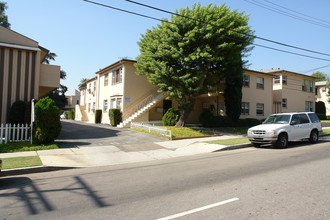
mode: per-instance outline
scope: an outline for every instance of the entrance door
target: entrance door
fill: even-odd
[[[169,108],[172,108],[172,101],[170,100],[163,100],[163,115],[166,113]]]

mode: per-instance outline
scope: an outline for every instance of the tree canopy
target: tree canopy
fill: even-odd
[[[8,16],[6,15],[5,11],[7,8],[7,3],[5,2],[0,2],[0,25],[6,27],[6,28],[10,28],[11,25],[10,24],[8,20]]]
[[[176,16],[172,15],[170,21],[164,19],[158,26],[146,31],[138,43],[140,47],[140,54],[137,58],[137,74],[146,75],[151,83],[157,85],[161,92],[168,92],[170,99],[174,99],[178,102],[181,113],[177,126],[184,126],[185,121],[192,110],[197,96],[219,89],[220,81],[226,79],[227,88],[225,91],[225,99],[231,93],[237,95],[233,97],[231,111],[239,112],[233,115],[226,113],[237,120],[241,109],[241,94],[243,66],[245,62],[243,58],[253,48],[248,46],[253,42],[252,32],[248,24],[248,16],[243,13],[236,10],[232,11],[224,3],[219,7],[215,5],[202,6],[199,4],[194,4],[191,9],[189,7],[176,11]]]
[[[312,76],[315,77],[316,77],[316,81],[318,82],[319,81],[327,81],[329,79],[327,74],[324,73],[319,71],[317,71],[313,73]]]

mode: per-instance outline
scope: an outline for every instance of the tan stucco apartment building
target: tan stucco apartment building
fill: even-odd
[[[96,77],[87,81],[85,88],[80,91],[80,105],[76,107],[76,120],[80,120],[94,123],[96,109],[102,109],[102,123],[109,123],[108,111],[112,108],[121,108],[123,115],[123,126],[128,126],[130,122],[135,121],[145,122],[148,121],[160,121],[168,108],[173,107],[177,107],[177,103],[171,100],[166,100],[166,94],[159,94],[156,87],[150,84],[145,76],[140,76],[136,75],[135,60],[122,59],[96,72]],[[242,109],[241,118],[251,118],[264,119],[270,114],[278,112],[301,111],[305,111],[308,103],[308,110],[313,110],[314,102],[314,94],[310,92],[314,86],[314,78],[312,77],[287,71],[277,70],[275,71],[262,71],[244,70],[243,77],[242,100]],[[211,109],[214,115],[226,115],[223,89],[220,91],[199,96],[197,100],[193,111],[188,118],[187,123],[199,123],[198,118],[204,108]],[[287,80],[286,84],[277,81],[279,76]],[[219,82],[221,86],[224,83]],[[299,96],[299,98],[293,98]]]
[[[41,46],[37,42],[14,31],[0,26],[0,123],[6,123],[10,106],[16,101],[20,100],[28,102],[32,99],[37,99],[44,96],[53,90],[59,87],[60,79],[60,66],[42,64],[49,51]]]
[[[273,88],[273,98],[274,102],[273,109],[273,113],[289,112],[310,111],[315,111],[315,90],[314,92],[315,84],[315,79],[314,77],[301,74],[285,70],[277,69],[269,69],[267,70],[261,70],[264,72],[269,73],[274,75]]]

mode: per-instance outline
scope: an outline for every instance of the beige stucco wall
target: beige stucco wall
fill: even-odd
[[[240,118],[253,118],[262,119],[266,117],[271,114],[272,114],[273,100],[273,77],[272,75],[250,71],[245,70],[243,74],[251,76],[250,77],[250,86],[248,87],[243,87],[242,90],[242,102],[246,102],[249,103],[249,115],[241,115]],[[256,109],[257,103],[262,104],[264,104],[264,115],[257,115],[256,113]],[[257,77],[264,78],[264,89],[261,89],[257,88]]]
[[[317,89],[317,97],[316,95],[317,101],[321,101],[325,103],[326,109],[326,115],[329,116],[330,114],[330,103],[328,101],[329,97],[327,95],[329,90],[328,89],[326,86],[327,85],[322,86],[318,86],[316,87]]]
[[[148,82],[147,77],[144,75],[136,75],[136,69],[134,65],[134,63],[125,63],[124,87],[124,96],[123,109],[124,113],[128,113],[132,111],[132,109],[134,109],[148,97],[152,95],[155,95],[157,91],[157,87]]]
[[[280,74],[288,76],[287,77],[287,85],[283,84],[281,84],[281,88],[277,90],[277,95],[276,100],[274,96],[275,101],[282,102],[282,99],[287,99],[287,108],[285,108],[281,107],[281,112],[294,112],[305,111],[305,103],[306,101],[311,102],[313,102],[313,111],[315,111],[315,85],[314,78],[307,76],[302,75],[300,74],[296,74],[289,72],[283,72]],[[303,80],[306,80],[313,81],[313,88],[311,92],[302,91],[302,84]]]

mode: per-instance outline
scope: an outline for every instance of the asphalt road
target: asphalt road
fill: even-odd
[[[177,158],[144,163],[105,167],[61,171],[0,178],[0,219],[123,219],[171,219],[180,215],[180,219],[330,219],[330,157],[329,138],[325,138],[317,144],[311,145],[306,142],[302,142],[290,145],[289,149],[248,148],[239,150],[211,153],[197,156]]]

